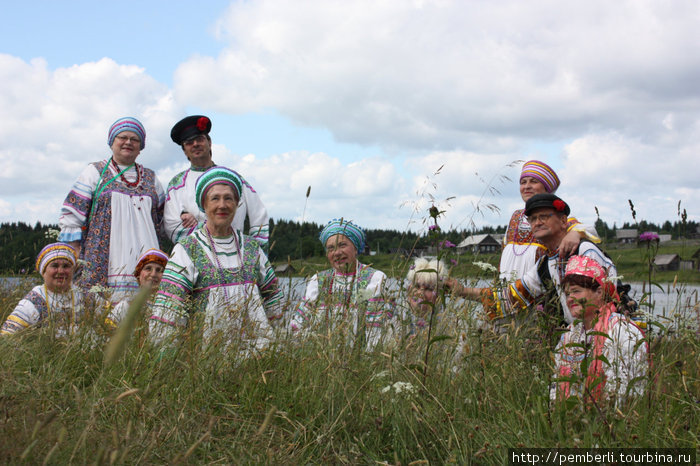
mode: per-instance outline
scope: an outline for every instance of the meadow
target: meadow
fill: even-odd
[[[567,403],[552,403],[548,397],[552,373],[550,349],[528,332],[497,335],[479,325],[471,304],[443,301],[436,310],[446,316],[430,338],[405,338],[405,329],[399,328],[390,343],[362,352],[342,328],[318,332],[303,339],[281,332],[274,344],[262,352],[244,357],[234,346],[224,350],[217,344],[203,346],[193,333],[167,351],[151,346],[139,328],[144,319],[138,306],[130,311],[133,319],[112,334],[101,329],[99,317],[84,322],[81,333],[64,339],[55,339],[49,329],[38,329],[0,339],[0,463],[58,464],[73,463],[110,464],[156,463],[181,464],[506,464],[508,447],[671,447],[698,448],[700,432],[700,344],[697,309],[687,309],[672,335],[664,325],[652,323],[648,337],[654,357],[644,396],[590,405],[571,398]],[[30,286],[26,282],[0,297],[0,316],[3,320]]]

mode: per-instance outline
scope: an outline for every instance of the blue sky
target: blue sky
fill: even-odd
[[[503,225],[521,203],[515,183],[520,170],[512,161],[538,158],[554,166],[563,181],[558,194],[571,203],[576,216],[593,223],[596,206],[609,224],[632,221],[626,199],[634,199],[639,218],[655,221],[675,220],[678,200],[697,221],[700,192],[693,170],[700,147],[700,53],[697,35],[700,7],[697,2],[606,2],[428,1],[345,2],[211,1],[203,3],[163,1],[107,3],[82,1],[9,3],[3,6],[5,23],[0,33],[0,157],[5,168],[0,189],[0,221],[56,222],[62,200],[84,165],[109,155],[104,143],[108,126],[119,117],[133,114],[146,124],[148,142],[138,161],[155,170],[163,183],[186,166],[182,153],[169,139],[169,128],[185,114],[203,113],[212,117],[216,162],[236,168],[256,187],[273,218],[300,218],[307,186],[313,186],[306,217],[319,223],[340,215],[372,228],[421,229],[426,207],[435,202],[446,210],[444,225]],[[489,179],[501,194],[482,197]],[[486,204],[498,205],[500,212],[483,212]],[[502,174],[511,178],[513,183],[496,182]]]

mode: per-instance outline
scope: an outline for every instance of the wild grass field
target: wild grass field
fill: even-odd
[[[401,328],[392,342],[368,352],[349,342],[347,332],[330,330],[302,338],[281,333],[275,343],[263,352],[243,357],[235,347],[203,346],[193,334],[168,352],[152,346],[137,329],[123,328],[114,336],[94,332],[89,320],[84,323],[84,331],[65,339],[55,339],[46,328],[0,339],[0,461],[4,464],[154,464],[506,464],[508,447],[673,447],[698,448],[700,433],[700,341],[697,331],[697,310],[684,310],[685,319],[672,334],[654,324],[649,336],[653,359],[644,396],[615,404],[552,403],[548,398],[553,366],[549,348],[525,332],[500,336],[481,328],[471,315],[472,306],[458,300],[442,310],[442,325],[436,325],[432,338],[405,338]],[[3,320],[29,287],[25,283],[0,298],[0,316]],[[429,359],[425,366],[425,348],[430,343]]]

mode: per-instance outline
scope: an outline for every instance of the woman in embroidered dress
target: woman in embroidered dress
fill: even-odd
[[[74,332],[83,317],[86,304],[83,292],[71,283],[76,263],[76,253],[70,245],[63,243],[54,243],[48,245],[41,250],[36,261],[36,268],[43,278],[44,283],[33,288],[19,303],[3,324],[0,333],[4,335],[13,334],[30,327],[49,325],[53,327],[56,336],[64,336]]]
[[[326,256],[332,268],[315,274],[308,282],[303,299],[294,312],[289,326],[294,332],[306,326],[322,324],[335,328],[340,323],[351,325],[353,334],[357,334],[359,318],[364,319],[367,348],[372,348],[381,338],[383,325],[387,317],[384,312],[382,291],[387,276],[382,272],[361,263],[357,260],[357,255],[365,249],[365,233],[360,227],[349,221],[334,219],[327,224],[320,233],[319,238],[326,251]]]
[[[518,209],[512,215],[506,231],[499,269],[501,278],[511,283],[518,279],[522,278],[526,271],[536,263],[545,252],[545,247],[533,237],[531,228],[524,213],[524,209]],[[545,163],[535,160],[530,160],[523,165],[520,177],[520,193],[524,203],[536,194],[545,193],[554,193],[561,183],[555,171]],[[568,218],[568,228],[569,232],[560,245],[559,252],[564,257],[574,254],[582,238],[586,238],[595,243],[601,242],[594,228],[582,225],[573,217]]]
[[[110,300],[115,303],[132,294],[138,289],[138,283],[132,274],[138,257],[146,250],[159,247],[158,236],[162,227],[164,191],[154,172],[135,162],[145,144],[145,128],[136,118],[126,117],[118,120],[110,127],[107,141],[113,153],[108,159],[92,163],[81,173],[64,202],[59,221],[61,232],[58,240],[71,244],[79,253],[79,257],[84,260],[79,285],[88,290],[94,285],[109,286],[113,292]]]
[[[134,276],[137,280],[141,289],[146,288],[150,289],[153,298],[158,289],[164,270],[169,258],[167,254],[163,251],[158,249],[148,249],[139,259],[134,272]],[[109,323],[115,326],[125,317],[131,303],[132,298],[122,300],[116,305],[109,316]],[[151,299],[148,299],[148,306],[152,305]]]
[[[236,212],[243,183],[235,172],[224,167],[215,166],[204,172],[197,181],[195,191],[198,206],[206,215],[207,221],[191,235],[183,238],[176,244],[166,267],[156,298],[150,322],[150,333],[157,342],[175,336],[177,328],[192,327],[195,320],[202,327],[203,337],[209,342],[220,342],[227,346],[236,338],[244,345],[259,349],[267,345],[272,335],[272,329],[282,318],[281,302],[282,294],[276,277],[267,257],[256,240],[231,227],[231,222]]]
[[[567,305],[576,319],[562,336],[555,350],[555,377],[561,379],[554,383],[550,391],[551,398],[565,399],[570,396],[579,395],[597,402],[605,397],[622,398],[627,394],[642,394],[644,381],[642,377],[646,374],[649,363],[649,348],[643,332],[629,318],[617,313],[615,305],[616,293],[614,284],[606,281],[607,275],[605,269],[593,259],[583,256],[574,256],[568,261],[563,283],[567,298]],[[588,360],[586,375],[580,372],[583,360]],[[580,377],[581,383],[574,381]]]

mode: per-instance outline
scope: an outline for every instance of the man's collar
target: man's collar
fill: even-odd
[[[212,164],[206,167],[197,167],[193,165],[191,165],[190,170],[192,171],[203,172],[214,166],[216,166],[216,165],[212,160]]]

